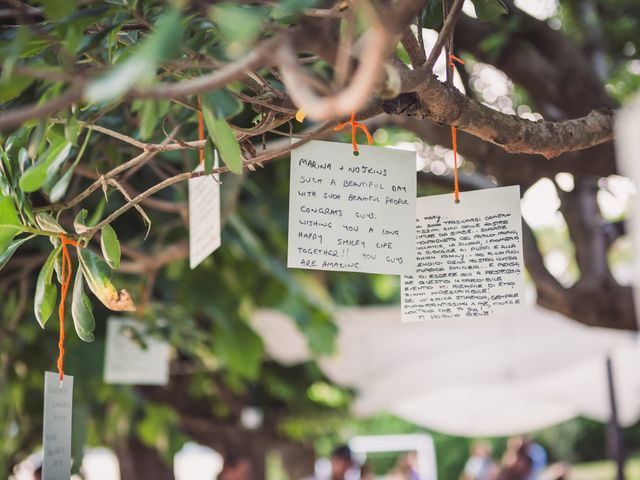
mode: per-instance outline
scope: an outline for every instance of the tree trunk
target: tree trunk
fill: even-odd
[[[145,445],[138,438],[130,438],[116,448],[116,453],[119,462],[120,476],[121,480],[138,480],[142,479],[165,480],[174,480],[174,474],[172,466],[164,462],[157,451]]]

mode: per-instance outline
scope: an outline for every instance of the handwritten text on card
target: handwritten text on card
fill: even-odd
[[[44,391],[43,447],[43,480],[68,480],[70,476],[71,454],[72,408],[73,386],[73,376],[65,375],[62,384],[58,373],[45,372]]]
[[[402,277],[402,317],[404,321],[455,318],[482,317],[515,313],[523,309],[523,286],[522,233],[520,207],[519,187],[504,187],[461,193],[461,203],[456,204],[452,194],[423,197],[417,200],[417,275]]]
[[[358,157],[354,156],[351,145],[331,142],[313,141],[293,151],[291,161],[288,266],[294,268],[398,274],[415,272],[415,221],[416,165],[414,152],[375,147],[362,146]]]

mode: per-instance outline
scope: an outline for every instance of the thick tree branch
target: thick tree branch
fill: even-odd
[[[556,122],[545,121],[535,122],[496,111],[469,98],[457,90],[442,83],[432,74],[421,69],[406,73],[408,82],[404,83],[417,93],[421,104],[417,112],[436,122],[454,126],[475,136],[500,146],[507,152],[540,154],[548,158],[556,157],[565,152],[584,149],[613,140],[613,111],[607,108],[592,111],[584,117],[576,119]],[[417,80],[416,76],[422,77],[422,81]]]

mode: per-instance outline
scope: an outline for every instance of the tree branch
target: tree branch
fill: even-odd
[[[496,111],[469,98],[457,90],[442,83],[431,73],[421,68],[404,73],[403,85],[407,84],[416,92],[422,105],[418,110],[422,115],[437,122],[453,126],[499,146],[508,152],[538,154],[548,158],[554,158],[565,152],[584,149],[613,140],[613,110],[606,108],[598,109],[581,118],[556,122],[548,121],[535,122]]]
[[[434,45],[426,62],[425,67],[427,70],[432,71],[434,66],[442,51],[446,43],[453,31],[455,25],[461,13],[464,0],[455,0],[450,11],[445,20]]]

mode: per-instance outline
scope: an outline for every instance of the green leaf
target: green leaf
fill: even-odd
[[[69,156],[73,145],[62,137],[56,141],[56,148],[50,151],[46,159],[47,167],[45,180],[41,188],[48,194],[50,194],[54,186],[59,180],[60,171]]]
[[[81,234],[86,233],[89,229],[86,224],[86,219],[88,212],[86,209],[81,209],[76,216],[74,220],[74,229],[76,233]]]
[[[20,245],[31,239],[35,237],[35,234],[30,236],[26,237],[12,241],[4,252],[0,256],[0,270],[3,268],[13,255]]]
[[[128,292],[123,289],[118,292],[111,280],[112,271],[108,264],[98,255],[87,248],[77,248],[79,262],[88,286],[97,298],[108,308],[115,311],[135,311],[135,306]]]
[[[75,0],[39,0],[39,2],[43,7],[45,13],[49,20],[58,20],[64,17],[73,13],[77,8]]]
[[[215,153],[214,149],[213,144],[210,138],[208,138],[205,145],[204,152],[204,170],[206,174],[211,174],[215,164]]]
[[[213,142],[217,148],[224,163],[229,167],[230,171],[238,175],[242,173],[243,166],[242,161],[239,144],[229,124],[223,119],[215,118],[214,114],[207,106],[203,104],[203,115],[206,126],[210,136]]]
[[[227,52],[232,56],[237,56],[246,51],[262,31],[262,27],[267,15],[267,10],[263,7],[244,5],[238,5],[231,3],[222,3],[214,6],[211,10],[211,17],[215,21],[223,36],[227,41]]]
[[[47,172],[47,164],[40,160],[27,169],[20,178],[19,185],[22,190],[26,192],[35,192],[42,186],[46,178]]]
[[[226,88],[221,88],[200,96],[202,102],[212,113],[216,119],[226,118],[230,118],[240,113],[243,109],[243,103]]]
[[[81,130],[81,126],[77,118],[75,116],[68,119],[64,127],[65,139],[73,145],[77,145],[77,140]]]
[[[496,17],[502,14],[508,14],[509,12],[507,5],[501,0],[472,0],[474,5],[477,17],[482,21],[486,22],[491,20]]]
[[[71,311],[72,316],[76,332],[79,338],[86,342],[93,342],[94,338],[95,320],[92,310],[92,306],[90,301],[84,290],[84,286],[82,269],[78,269],[76,275],[73,289]]]
[[[34,310],[36,318],[41,327],[44,328],[46,323],[54,311],[57,298],[57,287],[51,282],[56,258],[61,252],[61,245],[53,250],[48,257],[39,274],[37,279],[34,303]]]
[[[116,269],[120,266],[121,252],[120,244],[115,231],[110,225],[107,225],[101,229],[101,247],[103,255],[106,261],[111,268]]]
[[[442,25],[443,21],[443,9],[441,0],[428,0],[422,12],[423,27],[429,29],[438,29]]]
[[[50,232],[67,233],[54,218],[49,214],[45,212],[37,212],[35,217],[38,225],[41,229]]]
[[[16,98],[34,83],[34,78],[20,75],[16,75],[0,82],[0,102],[4,103],[12,100]]]
[[[21,231],[22,231],[20,222],[19,222],[13,201],[8,197],[0,197],[0,254],[6,251],[14,237]]]
[[[104,76],[90,83],[85,92],[85,98],[90,102],[97,102],[110,101],[123,95],[138,82],[147,82],[154,79],[159,62],[172,56],[181,43],[182,30],[181,23],[181,12],[177,9],[172,9],[159,19],[154,30],[144,42],[140,48],[123,62],[111,70]]]
[[[36,191],[42,187],[48,179],[52,180],[57,172],[64,162],[69,154],[72,144],[68,142],[63,138],[59,138],[54,141],[41,158],[24,172],[19,181],[19,185],[22,190],[26,192],[32,192]]]
[[[140,115],[140,138],[143,140],[148,140],[153,134],[158,120],[158,116],[155,102],[151,100],[145,100],[141,102]]]
[[[227,366],[232,373],[240,377],[250,379],[256,379],[259,373],[263,352],[263,346],[260,338],[245,322],[237,321],[226,321],[221,327],[216,329],[215,342],[216,350],[221,359],[225,360]]]
[[[69,168],[52,187],[49,197],[51,202],[55,203],[61,200],[64,196],[68,188],[74,172],[74,168]]]
[[[77,155],[73,162],[62,176],[53,186],[50,190],[49,198],[53,203],[60,201],[64,196],[68,188],[75,169],[82,157],[88,144],[93,130],[89,130]],[[65,130],[65,138],[67,138],[67,130]]]

